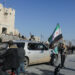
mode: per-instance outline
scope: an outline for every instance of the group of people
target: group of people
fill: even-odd
[[[66,48],[64,44],[62,43],[57,44],[59,45],[54,44],[56,45],[52,44],[50,46],[51,50],[52,48],[51,53],[51,65],[55,65],[55,62],[56,64],[59,58],[59,54],[60,55],[61,61],[60,62],[61,68],[65,66],[64,65],[66,54]],[[56,61],[56,62],[53,61],[57,60]]]
[[[3,60],[3,62],[0,62],[0,64],[2,64],[1,66],[3,67],[0,68],[0,71],[2,71],[5,72],[6,70],[10,70],[11,69],[11,75],[14,75],[13,73],[15,73],[16,75],[20,75],[20,72],[23,72],[24,75],[25,75],[24,60],[25,60],[25,50],[21,47],[20,49],[17,45],[13,43],[13,41],[11,40],[8,42],[8,44],[6,48],[2,48],[5,49],[3,53],[1,52],[1,50],[0,51],[1,53],[0,53],[0,59]],[[2,45],[2,42],[0,40],[1,44],[0,45]],[[2,72],[0,72],[0,73],[2,73]],[[2,75],[2,74],[0,74],[0,75]],[[0,49],[2,49],[0,48]],[[3,50],[2,50],[3,51]]]
[[[3,66],[0,70],[1,72],[1,70],[4,71],[11,69],[12,73],[12,75],[13,75],[14,71],[17,75],[20,75],[20,72],[24,72],[22,73],[25,75],[26,71],[25,73],[24,63],[25,57],[25,52],[24,48],[20,47],[19,47],[15,44],[14,44],[12,40],[9,41],[7,46],[5,47],[7,48],[2,48],[5,49],[3,53],[3,51],[2,49],[2,53],[1,51],[2,43],[0,39],[1,44],[0,42],[0,59],[3,59],[2,66]],[[60,54],[61,59],[60,66],[61,68],[64,67],[65,58],[66,54],[66,48],[64,44],[62,43],[58,44],[59,45],[55,44],[51,44],[50,46],[50,49],[52,49],[51,52],[51,65],[54,65],[54,61],[55,57],[57,62],[59,57],[58,55]],[[2,75],[1,73],[0,75]]]

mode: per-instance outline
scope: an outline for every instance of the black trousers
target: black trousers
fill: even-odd
[[[65,54],[61,54],[61,67],[64,67],[65,58]]]
[[[50,61],[51,65],[54,65],[54,61],[55,55],[53,53],[51,56],[51,63]]]

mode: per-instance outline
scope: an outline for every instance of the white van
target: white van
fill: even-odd
[[[25,67],[29,66],[28,65],[41,63],[50,62],[51,57],[50,56],[50,51],[43,43],[31,41],[14,41],[15,45],[16,43],[18,47],[20,47],[24,48],[26,54],[25,55]]]

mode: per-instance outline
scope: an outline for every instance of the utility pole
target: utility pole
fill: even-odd
[[[41,40],[43,43],[43,35],[41,33]]]

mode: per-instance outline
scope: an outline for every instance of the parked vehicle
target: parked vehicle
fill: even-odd
[[[21,47],[25,49],[25,67],[27,67],[29,65],[41,63],[50,62],[51,57],[50,56],[50,51],[43,43],[31,41],[23,41],[19,40],[21,41],[14,41],[15,45],[16,43],[18,47]]]

